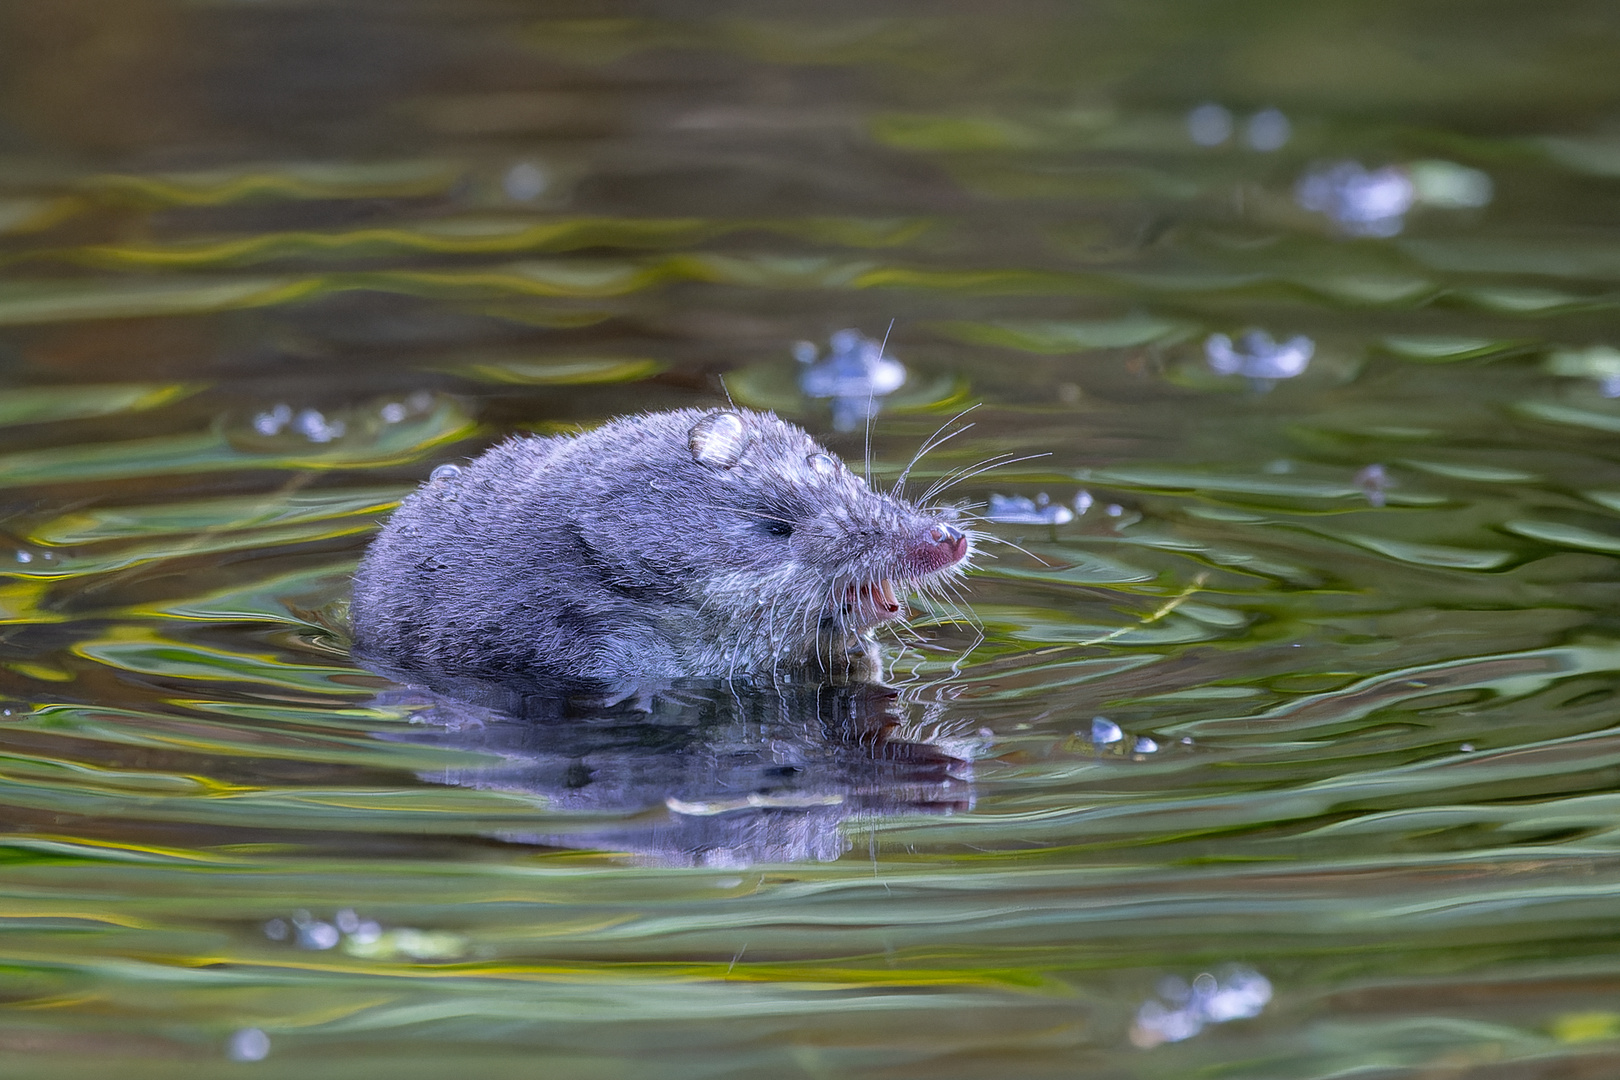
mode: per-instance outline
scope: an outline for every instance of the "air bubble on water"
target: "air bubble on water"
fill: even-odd
[[[1272,381],[1298,376],[1306,370],[1315,351],[1315,342],[1307,336],[1298,335],[1281,342],[1273,339],[1269,333],[1258,329],[1245,332],[1236,341],[1222,333],[1211,334],[1205,343],[1206,360],[1210,369],[1219,375],[1239,375],[1255,381],[1258,389],[1268,388]]]
[[[328,421],[322,413],[312,408],[306,408],[299,412],[294,421],[294,428],[311,442],[325,443],[342,436],[347,428],[342,420]]]
[[[1068,507],[1053,503],[1044,492],[1035,500],[1022,496],[1005,496],[991,493],[986,517],[991,521],[1006,524],[1034,524],[1057,525],[1072,521],[1075,515]]]
[[[246,1028],[235,1031],[230,1037],[227,1044],[227,1055],[230,1060],[240,1062],[256,1062],[266,1058],[270,1050],[270,1039],[263,1030],[256,1028]]]
[[[1417,200],[1417,190],[1410,172],[1403,167],[1391,165],[1371,171],[1355,161],[1343,161],[1331,165],[1314,168],[1303,175],[1295,187],[1295,201],[1301,208],[1328,216],[1348,235],[1385,238],[1397,235],[1404,228],[1405,216]]]
[[[1149,737],[1144,736],[1138,738],[1135,743],[1133,749],[1134,753],[1141,754],[1150,754],[1156,752],[1159,748],[1157,742]]]
[[[268,939],[275,941],[283,941],[287,939],[289,928],[287,921],[278,917],[267,921],[263,926],[263,932]]]
[[[1189,137],[1198,146],[1213,147],[1225,143],[1232,135],[1234,125],[1231,111],[1216,103],[1208,102],[1194,108],[1186,114],[1186,125]]]
[[[341,935],[336,927],[324,921],[314,920],[297,925],[297,944],[301,948],[317,951],[323,951],[333,948],[339,943]]]
[[[1139,1008],[1129,1036],[1134,1045],[1145,1048],[1191,1038],[1208,1025],[1258,1016],[1271,999],[1273,992],[1270,982],[1260,972],[1237,966],[1221,977],[1208,972],[1199,973],[1191,983],[1174,976],[1161,980],[1155,997],[1148,1000]]]
[[[1276,108],[1266,108],[1252,115],[1247,122],[1245,134],[1246,141],[1251,148],[1263,152],[1270,152],[1280,149],[1288,142],[1292,131],[1291,124],[1286,115]]]
[[[454,464],[446,463],[436,467],[430,474],[430,481],[447,481],[452,480],[460,476],[462,471],[461,467]]]
[[[268,436],[275,435],[281,432],[293,418],[293,411],[290,406],[284,403],[279,403],[269,410],[258,414],[253,418],[253,427],[259,434]]]
[[[1109,745],[1120,741],[1125,737],[1119,726],[1107,718],[1102,716],[1092,718],[1090,732],[1091,743],[1098,745]]]
[[[503,189],[508,198],[520,202],[530,202],[544,194],[550,184],[550,179],[546,171],[537,163],[526,161],[511,166],[507,171],[502,182]]]
[[[391,402],[380,408],[380,417],[386,423],[392,424],[402,422],[408,415],[408,409],[403,403]]]
[[[882,398],[900,388],[907,380],[907,370],[901,362],[886,354],[883,342],[865,336],[855,329],[844,329],[831,336],[827,356],[819,359],[819,350],[810,342],[799,342],[793,346],[792,353],[802,368],[799,379],[800,390],[809,397],[832,399],[834,429],[842,431],[855,430],[877,413]]]
[[[1355,482],[1361,489],[1369,504],[1377,509],[1383,507],[1386,502],[1386,489],[1388,485],[1388,479],[1384,466],[1375,463],[1367,466],[1357,472],[1354,478]]]

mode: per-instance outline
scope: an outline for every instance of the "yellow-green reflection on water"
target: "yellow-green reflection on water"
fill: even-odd
[[[1601,4],[1530,10],[1250,4],[991,8],[569,18],[533,6],[87,0],[0,10],[0,735],[0,1057],[5,1075],[563,1076],[1137,1077],[1602,1076],[1620,1070],[1620,776],[1616,269],[1620,36]],[[871,433],[874,474],[888,482],[950,415],[984,403],[910,474],[913,492],[997,453],[1022,459],[950,490],[979,511],[1012,494],[1052,524],[996,524],[962,608],[918,603],[919,641],[897,641],[896,691],[759,694],[701,685],[669,701],[565,710],[509,687],[440,699],[356,666],[346,651],[346,583],[370,530],[434,465],[463,460],[507,433],[576,431],[626,411],[736,402],[778,409],[857,462],[865,443],[799,390],[793,348],[851,326],[882,338],[910,372]],[[1361,221],[1308,208],[1302,181],[1348,160],[1412,185],[1402,212]],[[1312,343],[1298,377],[1215,371],[1213,334],[1241,351],[1248,330]],[[1203,972],[1205,990],[1263,975],[1270,999],[1172,1032],[1161,1014]],[[1226,138],[1197,145],[1190,110],[1224,108]],[[1290,125],[1281,146],[1255,134],[1272,106]]]

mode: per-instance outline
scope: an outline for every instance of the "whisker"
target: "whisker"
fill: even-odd
[[[1011,452],[1005,452],[979,461],[971,465],[947,472],[932,485],[916,500],[918,504],[928,504],[935,494],[954,481],[958,475],[978,467],[1001,462],[1013,456]]]
[[[1008,465],[1052,456],[1051,452],[1046,452],[1018,457],[992,463],[985,463],[949,480],[936,485],[920,501],[927,502],[950,487],[996,468]]]
[[[899,497],[903,497],[903,486],[912,469],[928,452],[974,426],[971,422],[958,430],[941,438],[941,433],[972,411],[980,407],[982,402],[968,407],[957,414],[943,424],[920,446],[891,489]]]
[[[985,534],[973,537],[976,540],[982,540],[1001,544],[1012,548],[1047,567],[1053,565],[1034,553],[1010,540],[990,534]],[[997,558],[993,553],[985,552],[986,557]]]

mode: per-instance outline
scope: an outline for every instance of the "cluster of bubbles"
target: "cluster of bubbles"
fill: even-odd
[[[324,414],[313,408],[305,408],[296,412],[287,403],[279,403],[269,410],[259,413],[253,419],[253,427],[260,435],[275,436],[288,429],[315,443],[327,443],[345,434],[348,425],[341,419],[328,420]]]
[[[1280,342],[1263,330],[1251,329],[1240,336],[1235,343],[1227,334],[1214,333],[1205,341],[1205,356],[1210,369],[1219,375],[1238,375],[1249,379],[1258,391],[1267,389],[1278,380],[1296,377],[1306,370],[1315,352],[1315,342],[1302,334]]]
[[[1146,1001],[1138,1011],[1129,1035],[1133,1044],[1145,1048],[1184,1040],[1197,1035],[1205,1026],[1258,1016],[1272,998],[1272,986],[1264,976],[1252,969],[1240,966],[1229,970],[1219,977],[1208,972],[1201,973],[1190,982],[1174,976],[1161,980],[1156,996]]]
[[[1489,204],[1495,189],[1487,173],[1450,162],[1424,161],[1369,169],[1357,161],[1347,160],[1314,167],[1304,174],[1295,186],[1295,202],[1303,209],[1327,216],[1345,235],[1382,238],[1398,235],[1405,227],[1406,215],[1419,205],[1443,209],[1475,209]]]
[[[416,960],[440,960],[457,958],[466,952],[468,944],[464,937],[456,933],[428,931],[405,927],[386,930],[375,920],[363,918],[352,909],[339,910],[330,921],[319,919],[306,910],[295,911],[290,918],[272,918],[261,927],[266,937],[273,941],[290,943],[299,948],[315,951],[326,951],[340,946],[349,955],[372,959],[403,957]]]
[[[1211,148],[1223,145],[1231,139],[1236,129],[1236,121],[1231,111],[1218,103],[1208,102],[1194,108],[1186,115],[1186,124],[1189,137],[1197,145]],[[1262,152],[1271,152],[1281,149],[1292,136],[1292,125],[1286,115],[1276,108],[1265,108],[1251,115],[1244,126],[1243,140],[1250,149]]]
[[[824,357],[815,343],[804,340],[795,344],[791,353],[801,366],[799,386],[808,397],[831,399],[834,430],[851,431],[860,427],[878,412],[882,398],[900,388],[908,378],[904,364],[885,354],[883,342],[865,337],[856,329],[844,329],[831,336],[827,353]]]
[[[1446,209],[1471,209],[1486,206],[1493,198],[1493,184],[1486,172],[1438,159],[1369,167],[1351,159],[1312,166],[1300,177],[1294,192],[1296,203],[1304,209],[1327,216],[1346,235],[1368,237],[1392,237],[1404,230],[1406,215],[1418,205]],[[1184,118],[1189,139],[1198,146],[1212,148],[1227,144],[1238,133],[1239,123],[1231,110],[1215,102],[1205,102],[1191,109]],[[1242,142],[1252,150],[1273,153],[1286,145],[1292,137],[1293,125],[1286,115],[1276,108],[1266,108],[1251,114],[1242,125]]]
[[[265,922],[262,929],[266,937],[273,941],[289,941],[303,949],[322,951],[334,948],[346,938],[357,944],[368,945],[378,941],[382,934],[382,928],[376,921],[362,918],[352,909],[338,910],[331,923],[315,918],[306,910],[295,911],[289,920],[278,917]]]
[[[1100,748],[1124,743],[1128,736],[1116,723],[1104,716],[1097,716],[1092,719],[1089,731],[1089,740],[1093,746]],[[1131,743],[1132,752],[1138,754],[1148,754],[1158,752],[1159,746],[1155,739],[1145,736],[1138,736]]]
[[[986,519],[1003,524],[1054,525],[1064,524],[1086,514],[1095,503],[1095,498],[1088,490],[1080,489],[1069,504],[1053,501],[1045,491],[1032,498],[1026,496],[990,494]],[[1108,503],[1103,508],[1103,513],[1112,518],[1122,518],[1127,511],[1118,503]]]
[[[316,444],[325,444],[343,437],[349,430],[348,421],[334,415],[330,417],[313,407],[298,409],[282,401],[252,417],[252,428],[258,435],[271,437],[290,432]],[[415,392],[404,399],[385,403],[377,411],[377,418],[387,425],[400,423],[411,417],[430,411],[434,404],[434,395],[424,390]]]

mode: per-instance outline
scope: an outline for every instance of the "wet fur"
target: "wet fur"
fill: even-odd
[[[411,667],[450,672],[538,674],[612,684],[694,676],[788,675],[796,669],[841,679],[878,677],[883,663],[871,633],[879,617],[844,605],[851,587],[891,579],[898,590],[940,588],[962,572],[972,554],[943,568],[927,566],[917,538],[947,517],[873,490],[841,464],[827,473],[809,466],[810,455],[829,453],[804,432],[768,414],[735,409],[746,427],[748,446],[733,468],[716,468],[693,459],[687,435],[705,411],[684,410],[620,418],[581,436],[513,439],[492,449],[452,477],[431,480],[405,501],[374,542],[355,577],[353,617],[358,652]]]

